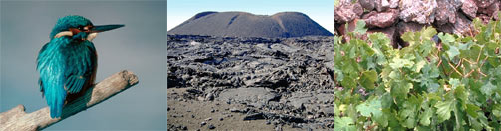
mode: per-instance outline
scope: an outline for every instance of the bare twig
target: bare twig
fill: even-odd
[[[62,120],[89,108],[121,92],[138,83],[138,79],[136,75],[126,70],[124,70],[109,77],[87,90],[86,94],[70,103],[66,104],[63,108],[62,116],[59,118],[51,118],[50,115],[49,107],[46,107],[34,112],[30,113],[26,113],[23,105],[19,105],[12,109],[8,111],[0,113],[0,131],[29,131],[40,130],[45,128]]]

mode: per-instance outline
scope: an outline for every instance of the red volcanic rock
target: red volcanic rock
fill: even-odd
[[[436,27],[437,31],[444,32],[444,33],[448,33],[452,34],[454,31],[454,24],[448,23],[443,25],[437,26]]]
[[[488,23],[490,19],[490,17],[485,14],[480,14],[476,17],[479,18],[482,22],[484,24],[488,24]]]
[[[358,20],[359,19],[355,19],[353,20],[348,23],[342,24],[341,23],[337,29],[340,34],[340,35],[344,35],[348,32],[351,32],[355,29],[356,23]],[[345,24],[348,24],[348,29],[345,28]]]
[[[390,6],[390,2],[389,4],[388,0],[375,0],[375,7],[378,12],[386,11]]]
[[[498,14],[500,14],[501,12],[501,10],[499,10],[493,13],[493,15],[495,20],[501,20],[501,17],[500,19]],[[500,8],[501,8],[501,7],[500,6]]]
[[[471,23],[472,22],[463,15],[462,14],[458,14],[457,20],[455,24],[454,25],[454,31],[453,33],[460,35],[466,35],[470,32],[471,28],[470,29]]]
[[[495,2],[497,0],[475,0],[476,5],[480,8],[486,8]]]
[[[400,0],[389,0],[390,7],[389,5],[389,7],[393,9],[398,7],[399,3]]]
[[[438,26],[437,25],[437,30],[442,32],[460,35],[468,35],[471,29],[470,26],[471,26],[471,22],[467,17],[460,13],[458,13],[456,20],[457,21],[453,24],[451,24],[449,23],[444,25]]]
[[[463,0],[463,5],[462,3],[461,9],[464,14],[471,19],[473,19],[477,16],[476,15],[478,8],[474,1],[475,0]]]
[[[500,12],[500,7],[501,3],[500,1],[496,1],[491,4],[492,5],[485,7],[487,8],[480,8],[478,9],[478,13],[482,13],[494,18],[495,20],[499,19],[497,13]]]
[[[391,43],[390,43],[394,48],[398,48],[397,37],[398,36],[396,33],[396,27],[392,26],[393,27],[383,28],[376,28],[367,30],[366,34],[362,36],[360,36],[362,40],[363,39],[366,40],[367,38],[367,34],[370,34],[378,32],[384,33],[389,39],[390,37]],[[346,32],[351,32],[355,29],[358,19],[356,19],[348,23],[348,28],[346,29],[344,24],[339,26],[337,29],[339,31],[340,35],[343,35],[343,41],[346,42],[350,40],[350,39],[347,35],[346,37]]]
[[[457,0],[437,0],[437,3],[438,7],[435,15],[436,19],[436,24],[441,25],[448,23],[455,23],[456,19],[456,12],[461,3]]]
[[[338,26],[337,30],[339,33],[339,34],[343,36],[343,42],[349,41],[350,39],[347,35],[346,37],[347,32],[351,32],[354,31],[354,30],[356,26],[356,22],[357,24],[358,19],[355,19],[353,20],[348,23],[347,23],[339,25],[339,28]],[[346,30],[345,25],[346,24],[348,25],[348,27]]]
[[[368,28],[379,27],[379,28],[383,28],[388,27],[392,25],[397,21],[398,17],[398,13],[399,13],[398,9],[390,9],[384,12],[379,12],[373,11],[367,14],[363,15],[362,19],[366,22]]]
[[[360,4],[356,3],[357,4],[353,4],[353,12],[357,14],[355,15],[359,16],[356,18],[358,18],[362,15],[364,11],[362,7],[361,8]]]
[[[342,12],[335,12],[336,15],[343,14],[353,14],[353,16],[357,16],[361,11],[356,9],[356,4],[360,5],[364,9],[368,10],[358,17],[348,17],[350,15],[345,15],[347,19],[343,22],[348,23],[346,27],[343,25],[337,25],[335,28],[338,35],[343,35],[347,32],[353,31],[358,19],[364,20],[368,29],[366,34],[370,34],[376,32],[381,32],[385,34],[391,39],[391,43],[393,47],[397,47],[399,43],[403,47],[408,46],[408,43],[402,43],[400,36],[407,32],[414,31],[420,31],[423,27],[432,25],[440,32],[462,35],[470,35],[471,29],[471,23],[473,19],[478,18],[484,23],[486,23],[491,19],[500,20],[498,14],[501,14],[501,0],[358,0],[358,2],[354,4],[351,3],[352,0],[341,0],[345,9],[339,9],[336,7],[335,11],[344,11]],[[345,35],[342,40],[350,40]],[[366,39],[366,36],[357,36]],[[336,24],[341,22],[337,21]]]
[[[350,4],[345,4],[343,3],[334,9],[335,21],[337,23],[345,23],[353,20],[360,17],[362,15],[363,11],[363,10],[362,6],[358,3]]]
[[[401,0],[400,3],[399,7],[400,11],[399,18],[404,21],[407,22],[413,21],[422,24],[429,24],[434,22],[435,17],[435,13],[437,6],[437,2],[434,0]]]
[[[390,8],[394,8],[393,9],[398,7],[398,4],[399,0],[360,0],[358,1],[362,7],[370,11],[373,11],[371,10],[375,9],[379,12],[385,11]]]
[[[374,5],[375,0],[360,0],[358,1],[361,6],[367,10],[371,11],[372,10],[373,10],[375,6]]]
[[[413,22],[399,22],[397,25],[399,35],[401,35],[405,33],[406,32],[415,32],[420,30],[426,25],[422,24],[421,24]]]

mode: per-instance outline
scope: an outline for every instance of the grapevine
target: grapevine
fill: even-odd
[[[345,130],[349,131],[364,130],[490,130],[501,131],[501,55],[499,51],[501,44],[501,21],[491,21],[484,25],[478,18],[472,21],[472,31],[469,35],[463,36],[445,33],[439,33],[432,27],[426,27],[416,32],[406,32],[401,37],[410,46],[399,49],[395,49],[390,46],[390,40],[382,33],[366,34],[365,22],[358,20],[354,31],[345,33],[348,38],[344,43],[341,36],[334,36],[334,78],[338,87],[334,96],[335,130]],[[439,41],[434,41],[432,37],[438,37]],[[367,35],[366,39],[362,39],[362,35]]]

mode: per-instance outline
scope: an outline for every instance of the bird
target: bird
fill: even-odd
[[[40,90],[45,98],[50,110],[50,114],[51,118],[59,118],[62,114],[63,106],[67,103],[83,95],[87,89],[93,85],[96,77],[97,65],[97,54],[96,49],[92,41],[96,37],[98,33],[123,27],[126,26],[121,24],[111,25],[104,25],[96,26],[88,19],[82,16],[76,15],[68,15],[58,19],[49,36],[51,40],[43,46],[39,52],[37,59],[37,70],[39,74],[39,82]]]

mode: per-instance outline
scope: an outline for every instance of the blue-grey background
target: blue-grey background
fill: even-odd
[[[0,28],[1,32],[0,45],[0,112],[6,111],[20,104],[26,106],[26,112],[32,112],[47,106],[46,102],[41,93],[37,83],[39,74],[36,70],[36,58],[41,47],[49,41],[49,34],[59,18],[70,14],[83,16],[91,20],[94,25],[113,24],[125,24],[125,27],[106,32],[100,33],[94,41],[98,54],[97,82],[126,68],[139,76],[139,84],[89,109],[64,120],[46,129],[53,130],[166,130],[167,106],[166,81],[167,77],[166,64],[166,1],[77,1],[45,1],[41,2],[31,1],[9,1],[1,0],[0,5]]]

